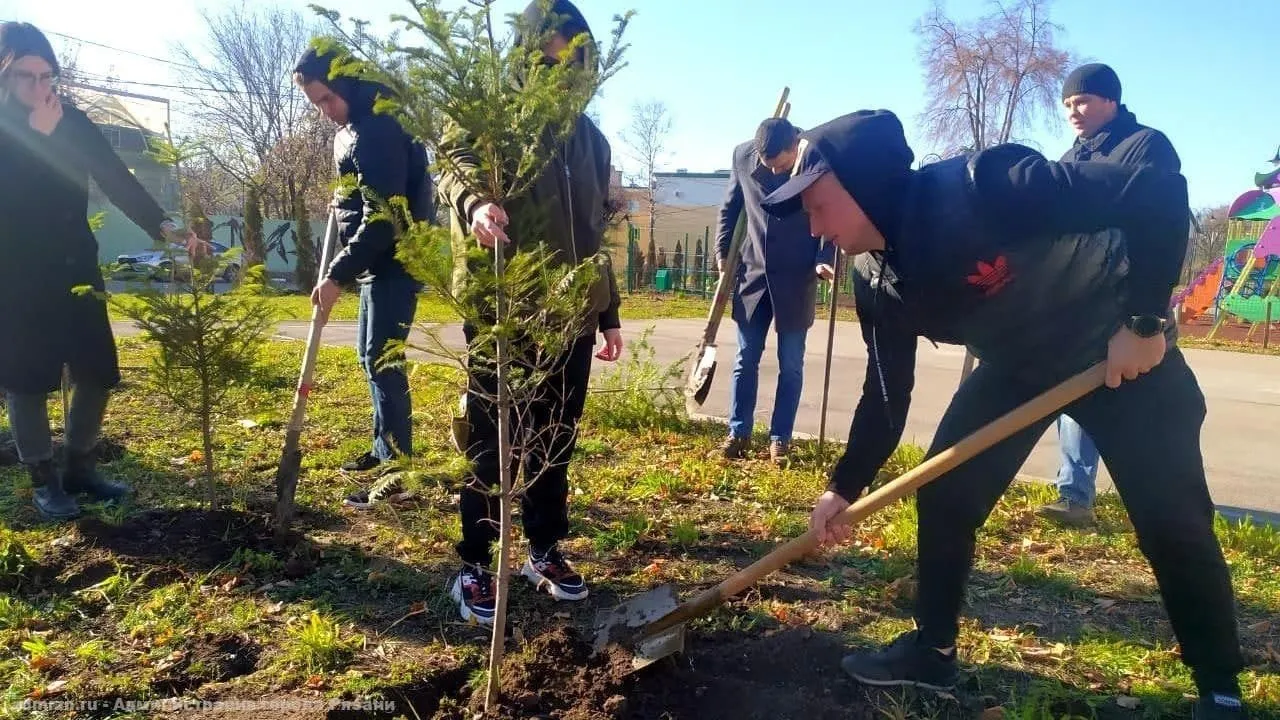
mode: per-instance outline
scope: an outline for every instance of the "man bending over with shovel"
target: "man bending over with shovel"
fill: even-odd
[[[1183,176],[1148,168],[1051,162],[1028,148],[1010,144],[916,169],[899,120],[891,112],[863,110],[833,120],[803,134],[791,180],[764,200],[779,213],[806,210],[812,234],[830,239],[854,259],[856,306],[869,357],[862,397],[854,414],[848,445],[809,520],[824,544],[845,540],[851,529],[840,513],[868,487],[902,435],[913,385],[917,336],[966,346],[982,361],[957,390],[928,453],[933,456],[1036,395],[1101,360],[1106,362],[1106,385],[1064,408],[1095,440],[1133,522],[1140,547],[1154,570],[1173,629],[1200,693],[1196,718],[1244,718],[1237,676],[1242,667],[1229,574],[1213,529],[1213,506],[1207,489],[1199,437],[1206,406],[1196,379],[1175,344],[1176,327],[1166,319],[1170,295],[1180,270],[1187,239],[1188,198]],[[919,488],[917,627],[883,649],[846,656],[841,665],[854,678],[869,685],[950,688],[955,683],[958,618],[974,553],[975,535],[1053,418],[1044,418]]]

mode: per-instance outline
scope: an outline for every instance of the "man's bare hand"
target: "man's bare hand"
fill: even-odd
[[[816,531],[820,546],[833,545],[847,541],[851,534],[851,525],[843,515],[844,510],[851,504],[835,492],[827,491],[820,496],[811,514],[809,523],[810,529]]]
[[[505,228],[509,221],[507,214],[501,207],[493,203],[485,203],[475,210],[470,229],[481,245],[494,248],[499,240],[505,244],[510,242],[505,232]]]
[[[1157,366],[1163,359],[1167,349],[1165,335],[1161,333],[1149,338],[1142,338],[1124,326],[1109,341],[1106,365],[1106,385],[1110,388],[1117,388],[1124,380],[1134,380]]]

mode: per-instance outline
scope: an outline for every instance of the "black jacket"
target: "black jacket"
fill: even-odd
[[[732,318],[740,323],[750,320],[762,300],[770,301],[777,332],[789,332],[808,329],[815,319],[816,279],[815,266],[820,263],[831,264],[834,260],[834,246],[811,236],[806,215],[799,213],[779,217],[762,209],[761,200],[786,182],[790,174],[776,174],[761,164],[754,141],[739,144],[734,151],[729,185],[719,213],[716,238],[719,259],[726,258],[739,215],[745,210],[747,223],[733,300]]]
[[[1128,315],[1164,313],[1186,249],[1188,204],[1185,178],[1147,166],[1135,168],[1099,163],[1054,163],[1024,146],[1004,145],[967,157],[942,161],[913,173],[901,210],[903,229],[895,244],[882,253],[865,253],[854,258],[855,301],[869,358],[862,395],[852,421],[847,451],[832,471],[832,489],[850,501],[869,485],[902,436],[913,387],[917,337],[966,346],[985,364],[1022,381],[1046,387],[1106,357],[1107,342]]]
[[[164,240],[160,226],[166,218],[163,209],[151,198],[86,114],[64,99],[62,121],[48,137],[29,128],[27,111],[13,102],[0,104],[0,258],[0,387],[17,393],[44,394],[59,389],[63,364],[71,364],[81,379],[109,389],[120,381],[116,349],[104,300],[97,296],[73,293],[75,287],[89,286],[101,292],[105,288],[98,261],[98,244],[88,225],[88,185],[91,178],[114,205],[157,242]]]
[[[365,80],[345,79],[330,86],[348,103],[348,123],[337,132],[334,142],[334,155],[338,176],[355,176],[360,187],[349,194],[335,196],[335,206],[341,250],[329,265],[328,277],[344,285],[359,279],[367,280],[382,274],[408,274],[395,256],[397,239],[393,226],[385,220],[369,221],[379,207],[374,201],[399,196],[406,197],[413,219],[420,221],[435,219],[434,193],[425,147],[407,133],[392,115],[372,112],[378,92],[386,92],[382,86]],[[360,188],[369,188],[377,198],[367,198]]]
[[[525,193],[508,201],[503,208],[511,221],[505,230],[511,242],[504,249],[508,257],[539,242],[556,252],[559,263],[573,266],[595,257],[599,273],[588,295],[592,311],[579,336],[591,336],[600,331],[620,328],[620,297],[608,253],[601,252],[607,227],[605,213],[608,200],[611,166],[611,147],[603,132],[585,115],[579,115],[568,138],[552,151],[549,161]],[[452,245],[454,256],[453,292],[462,295],[474,270],[467,264],[467,252],[476,243],[469,230],[473,214],[485,200],[475,195],[463,178],[446,169],[441,175],[439,195],[450,209]],[[552,21],[571,26],[568,32],[584,32],[594,39],[584,17],[570,1],[556,0],[550,9],[553,16],[544,17],[539,2],[531,3],[524,12],[524,18],[533,28]],[[472,170],[479,165],[471,149],[461,142],[441,149],[460,168]],[[578,62],[589,61],[584,51],[578,55]],[[514,42],[521,45],[526,39],[518,35]]]
[[[1062,162],[1102,162],[1135,167],[1143,165],[1152,165],[1161,170],[1181,172],[1180,160],[1173,146],[1166,136],[1158,130],[1139,124],[1134,114],[1121,104],[1116,117],[1089,138],[1077,138],[1073,145],[1062,157]]]

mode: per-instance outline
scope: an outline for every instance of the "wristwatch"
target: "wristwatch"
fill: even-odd
[[[1163,317],[1156,315],[1135,315],[1128,318],[1125,322],[1125,326],[1140,338],[1149,338],[1160,334],[1165,328],[1168,321]]]

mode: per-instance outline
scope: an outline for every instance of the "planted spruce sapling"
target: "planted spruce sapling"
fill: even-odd
[[[523,461],[534,450],[547,448],[571,428],[554,422],[534,424],[530,410],[558,388],[550,387],[556,364],[596,321],[602,294],[613,293],[610,259],[601,251],[582,257],[571,230],[554,230],[545,203],[523,202],[583,121],[584,111],[603,83],[622,67],[622,35],[631,15],[616,16],[611,45],[604,53],[586,31],[567,39],[550,29],[560,25],[550,16],[551,2],[542,2],[541,18],[551,22],[534,22],[522,15],[510,17],[511,39],[497,39],[489,0],[472,0],[451,11],[435,0],[412,0],[413,15],[393,18],[403,27],[403,39],[379,45],[360,33],[343,31],[338,14],[317,8],[332,24],[338,37],[317,40],[317,50],[347,53],[334,66],[332,76],[354,76],[382,83],[390,92],[376,103],[374,111],[394,114],[405,129],[435,151],[434,169],[444,178],[443,196],[475,198],[470,208],[450,207],[452,228],[412,221],[404,198],[382,198],[378,220],[395,223],[399,232],[398,255],[408,270],[453,308],[473,331],[467,351],[452,351],[432,327],[421,328],[425,340],[414,345],[487,379],[470,385],[470,401],[496,405],[499,483],[478,489],[497,498],[499,510],[496,604],[485,704],[491,708],[497,701],[510,571],[512,505],[538,478]],[[510,210],[504,230],[511,243],[498,242],[501,252],[481,245],[466,232],[469,212],[483,203]],[[561,201],[573,206],[573,180],[566,174]],[[400,361],[404,346],[387,351],[390,361]],[[511,467],[517,453],[523,468]]]
[[[238,248],[216,256],[192,233],[185,239],[189,266],[183,273],[174,275],[164,291],[150,281],[130,297],[120,298],[108,294],[107,301],[139,327],[143,338],[154,348],[146,384],[181,413],[200,423],[206,492],[211,509],[218,508],[213,431],[216,421],[223,413],[229,391],[248,377],[274,319],[272,310],[262,296],[261,286],[265,281],[265,269],[258,265],[247,271],[246,282],[231,291],[217,294],[213,285],[239,257]],[[193,151],[190,147],[158,142],[152,155],[165,164],[179,163]]]

